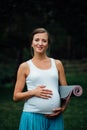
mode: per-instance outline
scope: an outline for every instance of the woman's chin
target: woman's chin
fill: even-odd
[[[38,51],[36,52],[41,54],[45,52],[42,50],[36,50]]]

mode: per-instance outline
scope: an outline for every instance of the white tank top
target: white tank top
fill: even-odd
[[[32,60],[27,61],[27,62],[29,66],[30,72],[26,79],[27,90],[31,90],[36,88],[39,85],[45,85],[47,89],[53,90],[52,91],[53,94],[51,98],[47,99],[45,99],[37,97],[33,96],[35,97],[32,97],[25,101],[23,111],[30,112],[40,113],[45,114],[49,114],[53,113],[53,109],[58,108],[56,107],[60,107],[60,97],[58,89],[59,89],[58,80],[58,71],[55,64],[55,60],[51,58],[50,57],[51,61],[51,67],[48,69],[41,69],[37,67],[33,64]]]

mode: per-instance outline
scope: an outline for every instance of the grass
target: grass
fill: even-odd
[[[11,89],[10,88],[6,89],[8,88],[4,89],[2,89],[3,94],[2,92],[1,96],[2,94],[2,101],[0,98],[0,130],[7,130],[5,129],[12,130],[18,130],[18,127],[21,113],[23,105],[23,102],[16,102],[18,103],[13,102],[12,98],[12,94],[13,94]]]
[[[69,62],[67,61],[63,61],[64,63],[65,68],[66,76],[68,83],[69,84],[80,84],[83,88],[83,95],[80,97],[72,97],[70,101],[66,110],[63,115],[64,118],[65,130],[87,130],[87,100],[86,102],[87,96],[87,70],[86,65],[87,67],[87,62],[77,61],[73,61]],[[10,87],[5,87],[7,88],[2,87],[1,89],[0,87],[0,130],[18,130],[19,123],[22,110],[23,106],[23,102],[19,102],[15,103],[12,99],[13,91]]]
[[[68,109],[65,111],[64,116],[65,126],[65,130],[87,130],[87,100],[86,102],[87,96],[87,62],[77,61],[73,61],[69,63],[65,62],[65,67],[67,80],[69,84],[78,84],[82,86],[83,90],[83,95],[80,97],[72,97],[69,104],[68,105]]]
[[[86,106],[87,108],[87,102],[85,98],[85,100],[82,98],[72,98],[69,104],[67,109],[64,114],[65,128],[65,130],[69,129],[67,130],[74,130],[72,129],[77,130],[87,130],[87,111]]]

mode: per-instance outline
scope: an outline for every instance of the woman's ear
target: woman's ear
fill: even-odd
[[[31,47],[33,47],[33,44],[31,44]]]
[[[32,46],[31,45],[30,52],[31,50],[31,55],[34,56],[34,51]]]

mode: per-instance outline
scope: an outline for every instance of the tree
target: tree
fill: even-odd
[[[6,1],[8,0],[3,0],[1,4],[0,5],[0,13],[1,11],[0,18],[0,24],[1,28],[0,33],[1,33],[0,42],[1,46],[8,46],[13,47],[13,46],[17,48],[16,50],[19,52],[23,51],[23,48],[28,45],[28,36],[32,29],[36,27],[41,26],[45,27],[50,30],[54,32],[54,36],[55,35],[59,36],[57,34],[59,30],[58,31],[59,24],[61,29],[61,31],[63,27],[64,29],[62,30],[66,32],[65,36],[69,38],[70,37],[71,37],[73,46],[69,45],[70,42],[67,43],[68,52],[66,57],[75,58],[75,55],[78,59],[80,57],[87,56],[86,53],[86,49],[85,49],[87,46],[86,42],[87,40],[86,34],[87,26],[86,7],[87,8],[86,2],[76,0],[66,1],[60,0],[62,1],[50,0],[46,1],[42,0],[28,0],[23,1],[12,0]],[[20,55],[21,59],[20,61],[20,58],[17,60],[21,62],[22,58],[22,54],[21,57]],[[58,27],[57,26],[54,30],[54,25],[57,25]],[[78,52],[81,51],[81,52],[78,56]],[[66,40],[62,43],[65,44]],[[55,38],[58,40],[59,40],[57,37]],[[60,45],[61,43],[57,41]],[[79,51],[79,47],[80,45],[80,49]],[[56,49],[56,48],[57,47],[53,48]],[[59,47],[58,45],[57,48]]]

